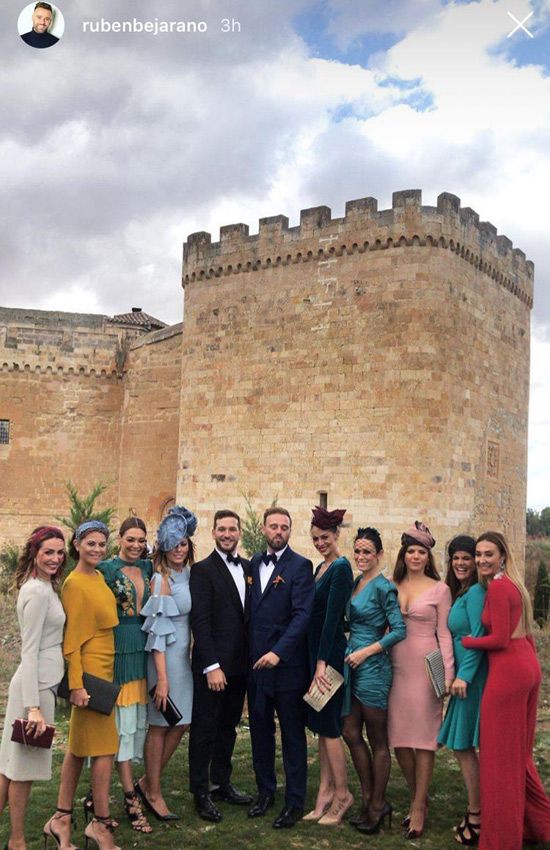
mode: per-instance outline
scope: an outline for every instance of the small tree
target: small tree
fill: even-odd
[[[262,516],[253,508],[250,494],[242,494],[246,504],[245,518],[242,523],[241,541],[244,550],[250,558],[255,552],[265,551],[267,547],[267,542],[262,530],[263,526]],[[277,495],[272,502],[270,508],[277,505]]]
[[[545,563],[542,560],[539,565],[535,587],[533,612],[535,621],[543,628],[547,623],[550,606],[550,577]]]
[[[80,497],[77,488],[69,481],[66,485],[66,490],[69,497],[69,503],[70,513],[69,517],[55,516],[56,519],[70,529],[73,534],[79,525],[88,520],[97,520],[102,522],[109,527],[114,514],[114,508],[107,508],[100,510],[95,505],[96,501],[105,491],[108,485],[102,482],[96,483],[88,496]]]
[[[88,520],[96,520],[102,522],[109,527],[115,512],[115,508],[109,507],[101,510],[96,507],[96,500],[106,491],[108,484],[101,482],[96,483],[88,496],[81,497],[76,487],[69,481],[66,485],[66,490],[69,497],[69,508],[70,512],[68,517],[55,516],[57,520],[69,528],[72,534],[80,524]],[[108,544],[106,558],[112,557],[113,545]]]
[[[9,591],[13,584],[16,569],[20,555],[20,549],[12,542],[6,542],[0,552],[0,593],[5,594]]]

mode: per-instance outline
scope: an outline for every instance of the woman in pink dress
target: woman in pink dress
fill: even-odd
[[[454,679],[454,662],[452,638],[447,626],[447,620],[451,605],[451,595],[448,586],[441,581],[435,566],[431,550],[436,542],[425,525],[416,522],[402,537],[393,577],[398,589],[398,599],[407,630],[406,639],[395,645],[392,650],[393,682],[388,705],[388,730],[389,740],[408,785],[410,794],[410,809],[403,821],[406,838],[413,839],[422,836],[426,816],[428,791],[432,775],[438,734],[442,720],[442,701],[436,697],[425,667],[425,656],[439,647],[443,657],[447,689]]]

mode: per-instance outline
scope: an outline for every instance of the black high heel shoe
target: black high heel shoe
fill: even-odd
[[[469,816],[480,817],[480,812],[471,812],[467,811],[465,815],[463,822],[456,827],[454,839],[461,845],[471,847],[476,846],[479,842],[481,826],[481,822],[476,823],[472,823]]]
[[[92,790],[91,787],[83,801],[83,810],[86,826],[95,815]],[[111,829],[114,830],[118,828],[120,824],[115,818],[109,818],[109,824]],[[76,826],[75,822],[73,817],[73,826]]]
[[[386,817],[388,817],[388,825],[391,830],[391,826],[393,811],[393,807],[386,801],[376,822],[369,822],[367,818],[355,825],[358,831],[364,834],[370,835],[378,833]]]
[[[158,820],[163,822],[180,821],[180,816],[171,812],[165,815],[163,815],[156,810],[145,794],[138,779],[134,784],[134,790],[143,803],[146,809]]]

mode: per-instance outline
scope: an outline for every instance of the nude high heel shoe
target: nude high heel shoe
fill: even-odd
[[[345,799],[334,799],[328,811],[318,821],[319,824],[325,826],[337,826],[341,824],[345,814],[350,809],[354,802],[353,796],[350,792]]]

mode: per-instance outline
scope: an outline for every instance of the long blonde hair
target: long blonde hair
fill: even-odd
[[[496,531],[487,531],[479,536],[476,541],[476,545],[482,541],[487,541],[495,545],[499,551],[504,562],[503,567],[503,572],[519,591],[522,603],[521,628],[524,634],[531,634],[533,629],[533,612],[531,599],[504,535]]]

